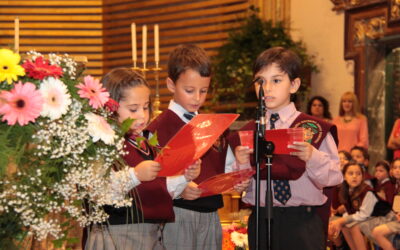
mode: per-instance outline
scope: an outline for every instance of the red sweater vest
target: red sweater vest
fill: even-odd
[[[371,191],[372,192],[373,191],[371,187],[364,183],[361,185],[363,185],[361,189],[356,192],[358,193],[353,194],[346,199],[345,197],[340,196],[340,202],[344,204],[347,212],[349,215],[356,213],[360,208],[367,193],[367,192]],[[345,183],[343,183],[340,189],[340,193],[345,192],[341,189],[347,188],[346,187]]]
[[[106,211],[110,216],[109,220],[111,224],[142,223],[141,222],[153,223],[170,221],[174,221],[174,215],[172,198],[168,192],[166,184],[166,177],[159,177],[155,179],[156,180],[143,182],[139,185],[131,190],[131,194],[133,198],[132,208],[121,208],[107,207]],[[148,156],[141,152],[133,145],[126,141],[125,145],[128,152],[128,154],[123,157],[126,162],[130,167],[134,167],[144,160],[149,160],[153,159],[153,150],[148,146],[152,152],[149,156]]]
[[[378,193],[382,191],[382,189],[385,194],[385,201],[389,202],[392,206],[395,194],[395,184],[393,183],[389,180],[388,180],[385,182],[380,184],[376,184],[374,187],[375,194],[376,193]]]
[[[312,132],[312,137],[310,141],[309,141],[315,148],[319,148],[323,140],[326,136],[329,131],[337,143],[337,133],[336,126],[314,117],[301,113],[300,114],[291,125],[290,128],[302,127]],[[295,180],[299,178],[304,173],[305,169],[305,162],[299,159],[298,157],[289,155],[274,155],[273,158],[271,171],[272,179],[277,180],[281,179],[288,180]],[[240,139],[237,133],[233,133],[229,138],[229,143],[233,149],[240,144]],[[256,130],[256,125],[254,121],[251,121],[239,130]],[[263,169],[260,173],[261,175],[261,179],[266,179],[267,170]],[[261,165],[265,165],[263,161]],[[252,160],[252,166],[254,163]]]
[[[224,173],[225,169],[225,163],[228,145],[223,134],[214,144],[201,158],[202,162],[201,167],[201,172],[198,178],[194,180],[195,183],[199,183],[208,178],[218,174]],[[157,132],[159,145],[162,147],[166,145],[171,138],[185,125],[185,122],[177,115],[172,111],[168,109],[160,114],[147,128],[149,132],[153,133]],[[221,195],[217,195],[213,196],[201,198],[192,201],[180,199],[174,199],[174,206],[196,211],[201,212],[212,212],[223,206],[223,203]]]

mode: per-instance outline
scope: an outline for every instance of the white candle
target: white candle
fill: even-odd
[[[155,25],[154,26],[154,42],[155,58],[155,62],[159,62],[159,25],[157,24]]]
[[[132,42],[131,40],[132,46],[132,58],[133,62],[136,62],[137,60],[137,49],[136,32],[136,25],[137,24],[133,23],[131,25],[131,38]]]
[[[19,19],[18,16],[15,20],[14,31],[14,49],[16,53],[19,53]]]
[[[147,60],[147,25],[143,25],[142,30],[142,61],[144,65],[146,64]]]

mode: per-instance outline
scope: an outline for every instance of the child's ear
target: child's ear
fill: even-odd
[[[176,88],[175,84],[171,78],[167,77],[166,82],[168,90],[172,92],[173,93],[175,93],[175,88]]]
[[[296,78],[291,82],[290,93],[292,94],[296,93],[298,90],[301,84],[301,82],[300,78]]]

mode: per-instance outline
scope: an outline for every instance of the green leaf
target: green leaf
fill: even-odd
[[[156,131],[148,141],[150,145],[154,147],[158,145],[158,136]]]
[[[131,126],[135,119],[129,118],[128,118],[124,120],[121,125],[121,130],[123,134],[127,133],[129,130]]]
[[[79,243],[79,238],[73,237],[75,238],[68,238],[67,241],[69,244],[74,244]]]
[[[64,240],[62,239],[56,239],[58,240],[53,240],[53,244],[55,248],[61,248],[63,244]]]
[[[146,140],[146,138],[141,136],[142,137],[136,137],[136,141],[137,145],[139,145],[140,148],[141,143]]]

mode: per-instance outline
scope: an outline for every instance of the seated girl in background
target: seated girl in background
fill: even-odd
[[[388,162],[384,161],[380,161],[376,163],[375,168],[374,179],[372,179],[372,183],[374,188],[375,193],[383,200],[389,202],[392,206],[395,193],[395,186],[391,180],[390,177],[390,165]]]
[[[379,217],[380,221],[376,222],[377,226],[372,229],[371,237],[379,246],[385,250],[395,250],[395,249],[392,243],[393,238],[395,234],[400,234],[400,213],[391,212],[384,218]],[[391,168],[391,174],[395,181],[395,188],[396,186],[395,194],[399,194],[400,188],[400,157],[392,161]]]
[[[389,138],[387,146],[389,149],[393,150],[393,159],[400,158],[400,118],[396,120],[393,126],[392,131]]]
[[[341,204],[344,204],[346,211],[341,218],[339,218],[330,222],[329,231],[329,235],[332,235],[334,238],[339,236],[341,230],[348,244],[352,250],[366,250],[367,248],[366,243],[358,225],[359,223],[368,219],[372,214],[374,207],[378,200],[372,191],[371,187],[365,184],[363,176],[364,172],[362,168],[358,163],[350,162],[344,166],[343,172],[345,181],[341,185],[339,193],[339,200]]]

